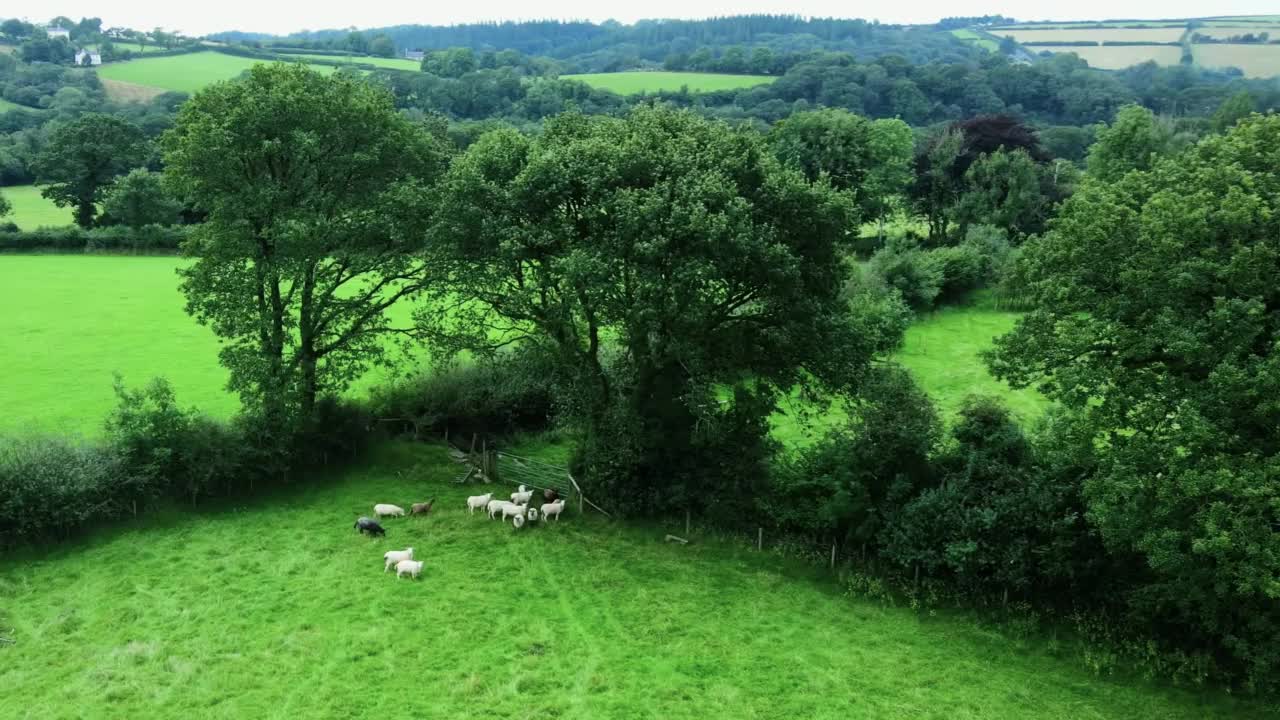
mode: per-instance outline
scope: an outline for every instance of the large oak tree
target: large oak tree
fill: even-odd
[[[419,251],[421,232],[414,230],[414,213],[423,192],[418,182],[435,177],[445,162],[436,139],[398,114],[388,93],[361,80],[340,74],[325,77],[300,65],[256,65],[244,79],[220,83],[203,90],[182,107],[174,128],[163,138],[167,178],[180,196],[209,217],[194,233],[186,252],[197,260],[181,272],[187,310],[225,341],[220,358],[230,371],[230,385],[251,408],[262,410],[272,422],[310,415],[318,394],[339,392],[381,355],[385,335],[398,331],[385,312],[396,303],[417,294],[432,280]]]
[[[616,484],[615,500],[649,512],[677,503],[703,481],[711,486],[736,457],[709,461],[702,452],[716,428],[738,423],[758,432],[777,395],[813,376],[837,386],[856,382],[872,354],[872,339],[852,337],[840,290],[846,274],[837,247],[855,214],[848,196],[780,165],[758,135],[673,110],[643,108],[622,119],[567,114],[551,119],[536,140],[508,130],[488,133],[455,162],[442,186],[435,234],[441,267],[449,268],[451,311],[421,317],[437,338],[474,351],[523,339],[555,352],[569,371],[587,432],[583,465],[596,485]]]

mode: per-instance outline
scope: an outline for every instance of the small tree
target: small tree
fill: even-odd
[[[0,192],[0,219],[8,215],[12,212],[12,206],[9,200]]]
[[[1006,230],[1012,240],[1019,241],[1027,235],[1042,230],[1047,219],[1050,205],[1041,188],[1041,169],[1024,150],[1019,149],[1011,152],[1002,150],[981,157],[966,171],[964,192],[956,206],[956,215],[962,232],[972,225],[990,225]]]
[[[1111,125],[1100,129],[1088,155],[1088,172],[1091,177],[1104,181],[1115,181],[1131,170],[1149,170],[1154,164],[1156,159],[1169,148],[1171,132],[1162,125],[1151,111],[1138,105],[1129,105],[1120,109]]]
[[[119,223],[134,228],[152,224],[169,225],[175,222],[182,207],[169,193],[162,183],[161,175],[139,168],[120,178],[106,194],[103,205],[105,215]]]
[[[115,116],[97,113],[88,113],[54,131],[44,150],[35,160],[36,182],[46,186],[40,193],[60,207],[73,207],[77,224],[84,228],[92,227],[100,201],[117,176],[143,163],[147,154],[147,144],[140,128],[128,121]]]

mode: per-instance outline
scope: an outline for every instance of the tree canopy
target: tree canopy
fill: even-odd
[[[264,411],[272,422],[284,422],[293,412],[308,420],[318,394],[340,391],[383,353],[381,338],[394,330],[385,310],[422,290],[433,278],[415,250],[422,242],[409,208],[420,208],[421,183],[439,174],[444,158],[438,140],[397,113],[388,94],[361,80],[340,74],[326,77],[297,64],[256,65],[244,79],[212,85],[183,106],[175,126],[164,138],[166,176],[179,195],[209,217],[194,233],[188,249],[197,261],[180,272],[188,311],[226,341],[220,357],[230,371],[230,384],[252,409]]]
[[[73,206],[77,225],[87,228],[93,225],[98,205],[117,176],[141,164],[145,159],[147,148],[141,129],[125,119],[101,113],[86,113],[75,120],[54,130],[43,152],[36,159],[37,182],[46,186],[41,194],[61,207]]]

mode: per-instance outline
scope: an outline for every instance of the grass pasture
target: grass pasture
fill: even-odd
[[[261,61],[212,51],[192,53],[155,58],[145,58],[119,63],[106,64],[96,68],[100,78],[169,91],[193,93],[214,82],[234,78]],[[324,73],[333,72],[335,68],[328,66],[314,66],[317,71]]]
[[[776,78],[768,76],[686,72],[644,71],[566,75],[562,79],[580,80],[594,87],[625,95],[666,91],[677,91],[686,86],[693,92],[702,92],[740,89],[773,82]]]
[[[72,208],[60,208],[40,194],[41,188],[33,185],[0,187],[0,193],[12,204],[12,213],[0,219],[0,222],[12,222],[24,230],[32,230],[44,226],[66,226],[74,223]],[[0,268],[0,276],[6,273]],[[5,292],[0,288],[0,295]]]
[[[1083,29],[1029,29],[1025,28],[992,30],[993,34],[1005,37],[1011,37],[1019,43],[1032,42],[1044,42],[1061,43],[1090,41],[1101,43],[1105,41],[1118,42],[1159,42],[1163,43],[1178,42],[1184,33],[1184,27],[1177,27],[1129,29],[1125,28]]]
[[[115,41],[113,39],[112,44],[118,52],[128,51],[137,54],[147,54],[161,52],[166,49],[162,47],[154,44],[141,45],[135,42]],[[99,46],[91,46],[92,49],[97,50]]]
[[[1216,692],[1174,690],[1138,680],[1093,677],[1063,644],[1051,655],[1039,640],[1016,642],[959,616],[925,614],[844,597],[825,571],[740,545],[697,537],[689,547],[661,543],[663,529],[610,522],[569,512],[561,521],[519,530],[462,509],[474,486],[452,484],[457,469],[440,446],[386,445],[367,466],[335,480],[196,513],[160,513],[57,548],[0,560],[0,622],[17,643],[0,648],[0,717],[22,720],[59,717],[166,718],[621,718],[679,720],[687,718],[990,718],[1054,718],[1196,720],[1262,718],[1263,710]],[[350,527],[375,501],[406,503],[437,498],[432,516],[389,520],[387,539],[364,538]],[[383,552],[407,546],[427,563],[419,580],[399,579],[381,569]]]
[[[999,43],[989,38],[983,36],[972,30],[966,29],[951,30],[952,35],[961,40],[992,52],[999,50]]]
[[[0,383],[0,429],[99,434],[103,418],[115,405],[112,384],[113,372],[120,372],[130,386],[140,386],[155,376],[165,376],[173,385],[180,402],[221,418],[233,413],[238,402],[224,390],[227,375],[217,361],[218,344],[212,333],[184,313],[175,270],[183,260],[173,257],[42,255],[0,256],[0,336],[15,339],[14,351],[0,353],[0,377],[24,378],[24,383]],[[925,318],[909,330],[904,348],[896,359],[911,369],[948,419],[967,395],[976,393],[1001,395],[1024,419],[1034,419],[1043,409],[1045,400],[1032,391],[1013,391],[987,374],[978,356],[996,336],[1010,329],[1017,316],[980,302],[968,307],[944,309]],[[790,413],[774,418],[775,433],[787,445],[799,445],[822,431],[825,418],[817,418],[809,429]],[[374,370],[354,391],[361,392],[385,376]]]
[[[1272,44],[1197,44],[1192,46],[1196,64],[1209,68],[1239,67],[1249,78],[1266,78],[1280,76],[1280,45]]]
[[[400,58],[369,57],[363,56],[358,57],[333,55],[293,53],[281,53],[281,57],[288,58],[298,58],[308,60],[320,60],[349,65],[355,64],[368,65],[385,68],[410,71],[420,71],[421,62]]]
[[[0,97],[0,113],[1,113],[16,109],[22,109],[24,106],[11,102]]]
[[[1149,61],[1153,61],[1161,65],[1171,66],[1180,64],[1182,53],[1182,46],[1097,46],[1093,47],[1071,46],[1033,46],[1027,48],[1030,52],[1074,53],[1089,63],[1091,67],[1109,70],[1119,70]]]

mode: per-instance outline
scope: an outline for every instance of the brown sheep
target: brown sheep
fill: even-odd
[[[429,514],[432,508],[434,501],[434,497],[425,503],[414,503],[411,507],[411,515],[416,515],[420,514],[425,515]]]

